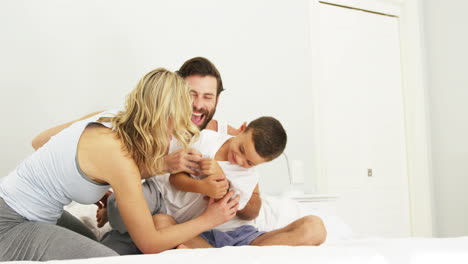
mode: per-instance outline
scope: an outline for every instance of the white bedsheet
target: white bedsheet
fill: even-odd
[[[249,264],[270,263],[293,264],[300,263],[323,264],[338,264],[342,263],[351,264],[416,264],[439,263],[446,264],[459,263],[468,264],[468,237],[447,238],[376,238],[358,239],[349,227],[336,215],[329,215],[323,212],[314,212],[306,211],[296,202],[289,199],[274,197],[262,197],[263,204],[261,212],[255,223],[260,230],[267,231],[281,227],[304,215],[313,214],[321,216],[327,228],[328,234],[327,240],[322,246],[314,247],[294,247],[282,246],[260,247],[247,246],[237,247],[226,247],[218,249],[194,249],[170,250],[160,254],[127,256],[60,261],[51,261],[47,263],[62,263],[66,264],[79,263],[106,263],[179,264],[231,264]],[[66,208],[73,214],[80,218],[98,234],[109,228],[99,229],[95,226],[95,206],[85,206],[76,204]]]
[[[50,261],[47,263],[62,263],[66,264],[79,263],[104,263],[108,264],[112,263],[171,264],[220,264],[245,264],[274,263],[291,264],[299,263],[322,264],[338,264],[342,263],[351,264],[421,264],[436,263],[449,264],[468,263],[468,236],[458,238],[412,238],[390,239],[386,238],[374,239],[355,239],[332,243],[317,247],[290,247],[286,246],[254,247],[245,246],[239,247],[226,247],[218,249],[194,249],[172,250],[152,255],[141,255],[101,258],[60,261]]]

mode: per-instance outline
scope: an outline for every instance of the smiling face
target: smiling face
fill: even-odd
[[[238,165],[245,168],[250,168],[254,166],[258,165],[267,161],[267,160],[261,157],[256,151],[252,135],[252,131],[250,129],[249,131],[245,131],[230,140],[229,145],[229,149],[227,153],[227,160],[232,164]]]
[[[185,80],[189,83],[190,89],[190,93],[192,97],[193,101],[193,112],[191,120],[201,130],[205,128],[208,123],[213,117],[215,113],[217,104],[217,81],[215,77],[211,76],[192,75],[186,77]]]

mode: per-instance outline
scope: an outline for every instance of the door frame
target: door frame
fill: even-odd
[[[318,5],[323,4],[335,5],[385,15],[395,16],[399,20],[403,97],[407,160],[407,166],[411,235],[419,237],[432,237],[434,233],[434,219],[433,214],[434,210],[430,137],[428,107],[428,96],[425,81],[425,74],[423,50],[421,15],[422,5],[420,0],[309,0],[309,18],[311,54],[311,66],[312,86],[314,98],[314,134],[313,138],[315,170],[316,180],[316,192],[321,193],[328,193],[326,173],[321,165],[320,123],[319,125],[318,92],[319,79],[314,75],[319,67],[317,63],[318,59],[319,49],[316,41],[319,36],[313,32],[318,32]]]

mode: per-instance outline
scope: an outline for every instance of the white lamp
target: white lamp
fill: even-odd
[[[289,188],[282,194],[285,196],[293,196],[302,195],[304,194],[304,190],[303,186],[304,182],[303,169],[303,164],[301,160],[293,160],[291,164],[288,157],[286,153],[284,151],[282,154],[285,158],[286,162],[289,181]]]

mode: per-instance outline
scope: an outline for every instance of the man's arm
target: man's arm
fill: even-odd
[[[87,115],[79,119],[60,125],[46,130],[41,133],[33,139],[32,143],[32,147],[36,150],[43,146],[43,145],[49,141],[51,137],[57,134],[74,123],[88,118],[104,111],[99,111]]]
[[[250,199],[246,205],[242,210],[237,211],[237,215],[240,219],[245,220],[252,220],[258,217],[260,211],[261,205],[261,200],[259,190],[259,185],[257,184],[254,190]]]

